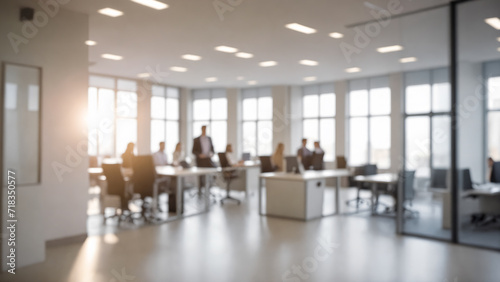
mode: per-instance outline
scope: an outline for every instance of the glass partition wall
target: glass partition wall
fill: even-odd
[[[456,221],[458,232],[457,237],[459,243],[500,250],[500,172],[500,2],[495,0],[482,0],[462,3],[456,5],[457,59],[457,170],[456,176],[457,190],[456,204],[457,208]],[[488,163],[488,157],[493,160]]]

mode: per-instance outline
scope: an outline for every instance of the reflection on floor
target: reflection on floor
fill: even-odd
[[[393,218],[372,216],[365,212],[351,216],[332,216],[306,222],[261,216],[257,212],[257,196],[251,196],[239,205],[228,203],[223,206],[213,205],[209,213],[163,224],[127,230],[113,234],[88,237],[85,243],[60,246],[48,248],[45,262],[16,270],[16,275],[5,273],[0,274],[0,281],[89,281],[98,282],[121,281],[229,282],[262,281],[471,281],[498,281],[500,253],[496,252],[395,234]],[[328,189],[325,203],[333,203],[333,190]],[[348,188],[342,196],[349,197]]]

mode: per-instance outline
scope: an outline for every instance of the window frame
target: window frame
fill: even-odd
[[[329,120],[333,121],[334,127],[333,131],[334,135],[334,143],[332,155],[332,159],[328,159],[325,154],[325,162],[334,162],[336,157],[337,149],[337,131],[336,133],[337,128],[336,124],[337,118],[337,95],[335,91],[334,87],[332,83],[326,84],[317,84],[304,86],[302,87],[301,104],[301,117],[302,137],[305,138],[305,134],[304,125],[305,121],[316,120],[318,127],[318,139],[323,149],[323,143],[321,139],[321,120]],[[333,94],[334,99],[335,103],[334,112],[332,116],[321,116],[321,95],[325,95],[328,94]],[[318,96],[317,111],[317,116],[313,117],[304,117],[304,100],[306,96]]]
[[[151,90],[149,122],[150,126],[150,152],[153,153],[155,152],[151,139],[152,139],[153,129],[153,121],[159,121],[163,122],[164,131],[163,142],[167,142],[167,122],[173,122],[177,123],[177,130],[178,142],[180,142],[180,120],[181,122],[180,115],[180,88],[161,84],[153,84],[151,88],[156,87],[163,87],[163,96],[153,95]],[[164,99],[164,117],[160,118],[152,117],[152,101],[153,97],[160,97]],[[173,119],[168,117],[168,99],[176,99],[178,102],[178,114],[177,119]],[[175,89],[177,93],[174,96],[176,97],[170,97],[168,93],[169,88],[171,89]],[[166,153],[170,160],[172,160],[172,152],[167,151]]]
[[[367,131],[366,156],[367,164],[373,164],[372,155],[372,140],[371,136],[372,130],[371,126],[373,118],[385,117],[389,118],[389,131],[390,129],[389,139],[390,143],[389,148],[388,167],[378,168],[381,170],[389,170],[392,166],[391,154],[392,142],[391,138],[392,134],[392,91],[389,84],[389,78],[386,76],[378,76],[380,77],[375,77],[353,80],[349,81],[347,97],[348,105],[346,108],[347,115],[346,126],[348,130],[346,137],[348,141],[347,146],[348,164],[352,166],[351,149],[351,119],[356,118],[364,118],[367,122]],[[389,101],[391,102],[389,113],[383,114],[371,114],[371,91],[375,89],[379,89],[381,88],[389,88]],[[367,113],[364,115],[351,115],[350,111],[351,101],[351,92],[356,91],[363,91],[363,90],[367,92]],[[351,82],[366,82],[366,87],[363,89],[352,90]],[[378,79],[387,79],[387,86],[383,87],[374,87],[373,82]]]
[[[258,88],[250,88],[242,89],[241,100],[242,105],[243,105],[245,99],[249,99],[256,98],[256,120],[245,120],[244,112],[245,110],[242,106],[241,117],[241,128],[242,138],[240,138],[242,146],[240,151],[243,153],[248,153],[250,152],[245,152],[243,143],[244,129],[244,123],[255,123],[255,154],[257,155],[251,157],[256,157],[260,155],[259,152],[259,122],[273,122],[274,112],[274,101],[272,96],[272,92],[270,87],[260,87]],[[263,119],[259,117],[259,98],[264,98],[267,97],[271,98],[271,105],[272,111],[270,119]],[[271,150],[270,154],[272,154],[272,146],[274,137],[275,136],[271,135]],[[254,93],[249,92],[254,90]]]

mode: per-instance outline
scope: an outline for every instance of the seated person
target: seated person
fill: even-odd
[[[244,161],[236,161],[233,155],[233,151],[232,146],[231,144],[227,144],[225,154],[227,159],[230,166],[239,166],[243,165]]]
[[[185,158],[184,153],[182,150],[182,145],[180,142],[176,144],[175,150],[173,153],[173,166],[179,166],[182,161],[184,161]]]
[[[272,164],[276,167],[276,171],[285,171],[284,162],[284,155],[283,157],[285,147],[283,143],[279,143],[274,153],[271,158],[271,160]]]
[[[317,154],[324,154],[324,150],[320,147],[320,143],[319,141],[315,141],[314,144],[314,153]]]
[[[127,144],[127,146],[126,151],[121,155],[122,161],[122,167],[125,168],[132,168],[132,162],[135,155],[134,154],[134,143],[131,142]]]
[[[165,152],[165,142],[160,142],[159,145],[159,150],[153,154],[153,158],[155,166],[163,166],[168,165],[168,161],[167,156]]]

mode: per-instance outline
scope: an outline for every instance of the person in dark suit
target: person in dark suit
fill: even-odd
[[[211,158],[214,154],[214,149],[211,137],[206,135],[206,124],[201,127],[202,132],[201,136],[194,139],[193,144],[192,153],[194,154],[196,161],[196,165],[199,167],[216,167],[214,163],[212,162]],[[200,187],[199,188],[199,194],[203,186],[205,186],[205,178],[200,175],[199,180]]]
[[[307,140],[308,139],[304,138],[302,140],[302,147],[298,149],[297,154],[297,155],[301,160],[301,161],[304,166],[304,167],[308,167],[309,162],[312,155],[312,152],[306,147],[307,145]]]
[[[199,137],[195,138],[193,144],[192,152],[195,156],[196,160],[197,167],[216,167],[211,160],[211,158],[214,154],[214,149],[211,137],[206,135],[206,127],[205,125],[201,127],[202,133]]]

